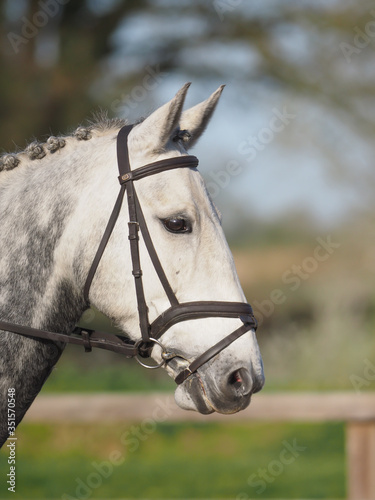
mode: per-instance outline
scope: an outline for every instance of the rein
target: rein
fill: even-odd
[[[166,350],[159,339],[172,326],[179,322],[193,319],[213,317],[239,318],[244,324],[200,355],[176,376],[175,383],[181,384],[204,364],[248,331],[258,327],[250,304],[238,302],[212,301],[200,301],[180,303],[175,295],[164,271],[152,241],[135,189],[134,182],[145,177],[176,168],[196,168],[199,160],[194,156],[184,156],[166,159],[149,164],[132,171],[130,167],[127,139],[133,125],[127,125],[120,130],[117,137],[117,153],[119,173],[120,190],[112,212],[89,271],[84,288],[84,297],[88,305],[90,287],[103,254],[119,216],[126,191],[129,217],[129,240],[139,319],[141,338],[135,342],[123,336],[77,327],[69,334],[56,333],[10,323],[0,320],[0,329],[28,337],[81,345],[89,352],[95,347],[116,352],[130,358],[134,356],[142,366],[149,368],[158,368],[179,355]],[[143,287],[139,248],[139,231],[142,236],[153,265],[170,303],[170,307],[156,318],[151,324],[148,317],[148,309]],[[149,357],[155,344],[159,345],[162,351],[160,364],[148,366],[140,359]]]

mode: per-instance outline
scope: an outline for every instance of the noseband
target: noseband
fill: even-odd
[[[123,354],[127,357],[135,357],[140,364],[148,368],[158,368],[179,355],[166,350],[159,339],[169,328],[177,323],[194,319],[212,317],[239,318],[244,324],[200,355],[185,369],[176,376],[175,383],[180,384],[216,355],[249,330],[257,328],[257,323],[250,304],[238,302],[209,301],[179,302],[165,274],[152,241],[135,189],[134,182],[145,177],[176,168],[196,168],[199,160],[194,156],[182,156],[158,161],[131,171],[128,152],[127,138],[133,126],[124,126],[119,132],[117,139],[117,152],[119,173],[120,191],[111,215],[88,274],[84,289],[84,297],[88,305],[90,287],[121,210],[126,191],[129,216],[128,228],[132,267],[135,285],[141,337],[136,343],[119,335],[114,335],[76,327],[71,334],[55,333],[8,323],[0,320],[0,329],[26,336],[82,345],[89,351],[94,347],[102,348]],[[141,233],[150,258],[170,303],[170,307],[150,323],[148,316],[148,310],[143,287],[139,248],[139,231]],[[158,364],[151,366],[145,364],[141,359],[149,357],[155,344],[160,345],[162,361]]]

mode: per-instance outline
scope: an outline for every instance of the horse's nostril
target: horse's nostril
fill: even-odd
[[[239,370],[237,370],[231,374],[228,381],[230,385],[232,385],[236,388],[242,385],[242,379]]]
[[[241,368],[231,373],[228,379],[228,384],[235,393],[242,396],[249,394],[251,392],[253,383],[250,373],[246,368]]]

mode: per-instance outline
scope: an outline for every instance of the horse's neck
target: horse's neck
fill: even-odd
[[[69,246],[63,243],[66,226],[72,218],[73,210],[81,191],[77,194],[70,194],[64,180],[59,178],[58,170],[52,165],[44,165],[46,170],[44,174],[31,166],[29,175],[25,176],[25,169],[12,172],[11,182],[2,183],[0,178],[0,318],[5,321],[53,331],[69,332],[77,321],[85,308],[83,296],[71,277],[75,266],[69,260]],[[7,395],[9,387],[15,389],[17,423],[19,422],[39,391],[61,354],[63,347],[49,342],[44,342],[22,337],[14,333],[0,332],[0,446],[7,437]],[[71,185],[75,186],[75,179],[71,179]]]
[[[9,333],[4,338],[0,339],[1,348],[0,361],[0,448],[8,436],[8,407],[7,403],[9,394],[9,389],[15,389],[15,412],[16,418],[15,425],[19,423],[41,389],[44,383],[61,354],[61,349],[57,346],[51,343],[44,343]]]
[[[39,341],[8,332],[0,336],[0,447],[7,437],[7,395],[10,388],[15,388],[16,410],[16,424],[18,424],[39,392],[54,366],[59,359],[64,347],[48,341]],[[62,332],[69,332],[80,317],[85,307],[83,299],[76,294],[75,290],[66,283],[62,283],[56,290],[48,311],[44,299],[42,310],[46,311],[43,317],[39,316],[37,326],[32,320],[28,321],[24,318],[32,318],[27,299],[24,303],[25,315],[20,314],[20,324],[26,324],[48,330]],[[0,317],[6,317],[6,309],[0,307]],[[32,303],[32,307],[39,308],[38,299]],[[14,307],[11,302],[9,307]]]

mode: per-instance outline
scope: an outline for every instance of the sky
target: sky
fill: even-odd
[[[321,226],[328,228],[340,224],[353,214],[368,210],[372,187],[364,182],[347,182],[345,175],[332,174],[328,158],[333,150],[340,159],[340,153],[354,180],[356,172],[368,174],[372,169],[372,150],[336,115],[324,103],[305,98],[270,84],[261,86],[250,75],[255,74],[261,63],[259,56],[251,46],[239,43],[227,44],[214,41],[203,46],[190,44],[189,40],[202,35],[207,29],[206,21],[196,16],[186,14],[182,17],[176,13],[166,30],[165,20],[156,18],[152,12],[142,11],[125,19],[113,36],[114,53],[103,67],[107,76],[94,92],[102,92],[103,85],[111,82],[119,75],[125,75],[137,70],[145,76],[158,67],[150,62],[150,53],[163,49],[163,44],[179,40],[184,42],[177,71],[161,74],[153,90],[143,90],[142,98],[133,99],[132,107],[121,105],[116,111],[118,115],[135,120],[148,114],[171,98],[186,81],[193,81],[186,102],[187,108],[205,99],[223,83],[226,87],[212,121],[194,151],[200,160],[200,169],[208,184],[210,193],[219,207],[228,203],[239,205],[243,211],[260,220],[272,221],[294,213],[305,213]],[[279,30],[275,34],[278,49],[286,59],[306,65],[306,72],[315,70],[307,64],[314,48],[311,42],[314,33],[305,33],[300,26],[291,26],[286,30]],[[264,2],[257,0],[250,2],[228,0],[228,4],[247,15],[263,17],[272,16],[275,9],[275,1]],[[318,7],[324,14],[324,9],[340,8],[343,4],[336,0],[316,1],[304,2]],[[88,3],[95,11],[104,12],[119,0],[102,1],[92,0]],[[7,1],[9,17],[19,16],[24,6],[24,0],[17,3]],[[338,40],[333,40],[328,47],[336,59],[344,59],[338,50]],[[355,68],[342,61],[343,73],[348,75]],[[225,67],[225,77],[213,76],[216,69]],[[155,5],[169,6],[172,0],[155,0]],[[132,90],[144,87],[142,76]],[[284,5],[294,5],[296,0],[283,0]],[[223,22],[231,22],[229,13]]]
[[[345,163],[349,162],[349,168],[354,172],[360,162],[369,170],[372,165],[372,151],[367,151],[365,141],[358,140],[353,131],[322,102],[315,102],[271,85],[262,87],[250,81],[244,88],[244,67],[247,75],[259,64],[258,56],[247,46],[212,43],[211,47],[201,50],[188,47],[181,57],[181,71],[164,74],[155,90],[147,93],[133,109],[124,111],[123,115],[135,119],[148,113],[171,98],[186,81],[192,81],[186,103],[187,108],[207,98],[220,84],[227,84],[210,125],[193,152],[200,158],[200,169],[209,184],[211,194],[219,206],[227,200],[235,202],[255,218],[271,221],[295,213],[305,213],[321,226],[327,228],[343,223],[346,218],[367,209],[369,197],[364,197],[359,184],[344,182],[344,176],[332,175],[329,164],[330,149],[345,154]],[[114,39],[118,49],[112,62],[113,68],[120,74],[138,66],[147,74],[141,54],[163,38],[163,26],[151,21],[151,16],[146,13],[125,20]],[[279,47],[291,60],[305,62],[311,49],[302,30],[295,29],[277,34]],[[199,19],[185,18],[167,32],[172,37],[179,31],[182,37],[199,35],[205,27]],[[224,64],[229,78],[204,78],[204,66],[214,68]],[[195,79],[193,70],[202,66],[202,77]],[[236,165],[235,174],[228,174],[228,165]],[[327,157],[319,145],[326,147]],[[341,54],[336,50],[335,57],[340,58]],[[345,71],[351,69],[343,62]],[[207,61],[207,49],[211,57]],[[133,43],[138,48],[134,52]]]

